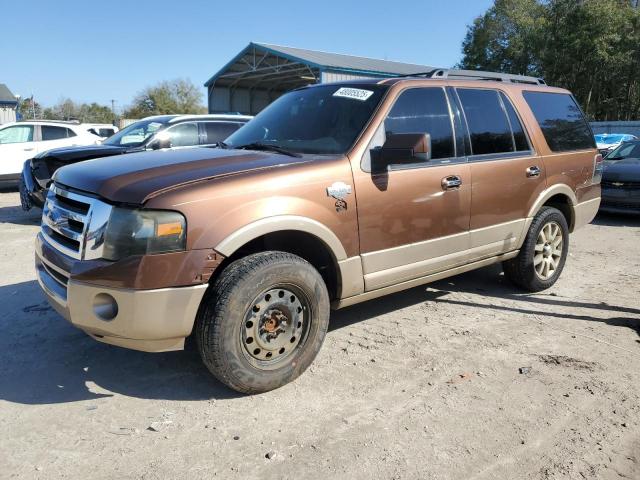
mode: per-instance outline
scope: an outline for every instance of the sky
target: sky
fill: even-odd
[[[33,94],[37,102],[49,107],[63,98],[109,105],[114,98],[117,111],[126,107],[140,90],[164,80],[186,77],[202,88],[203,104],[206,90],[202,84],[252,41],[443,67],[453,66],[461,59],[461,45],[468,25],[491,6],[493,0],[390,0],[348,1],[238,0],[234,1],[174,0],[112,0],[108,2],[65,0],[30,0],[27,4],[13,0],[0,0],[0,10],[5,14],[14,10],[15,21],[3,18],[0,64],[0,83],[6,83],[13,93],[26,97]]]

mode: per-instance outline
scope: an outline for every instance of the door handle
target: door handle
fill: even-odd
[[[442,179],[441,185],[442,185],[443,190],[451,190],[458,189],[462,184],[462,180],[459,176],[455,175],[451,175],[453,176],[448,176]]]
[[[535,166],[531,166],[526,169],[526,176],[530,178],[532,177],[536,177],[540,176],[541,172],[541,169],[537,166],[533,165]]]
[[[31,148],[24,148],[23,151],[33,151],[34,149],[34,147],[29,147]]]

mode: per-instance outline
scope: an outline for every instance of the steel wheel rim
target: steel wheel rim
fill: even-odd
[[[282,285],[269,288],[254,298],[249,307],[240,330],[240,340],[243,347],[243,352],[250,363],[259,368],[268,370],[281,367],[305,342],[307,338],[310,324],[310,314],[309,303],[303,292],[298,288],[292,285]]]
[[[563,253],[564,239],[560,225],[556,221],[546,223],[539,232],[536,242],[535,247],[534,259],[533,263],[536,274],[540,279],[545,280],[552,278],[559,268]]]

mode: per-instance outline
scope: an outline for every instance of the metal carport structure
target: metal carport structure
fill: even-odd
[[[363,78],[380,78],[420,73],[430,71],[435,68],[430,66],[375,59],[252,42],[205,83],[208,90],[208,109],[210,113],[238,112],[245,114],[256,114],[283,93],[305,85]]]

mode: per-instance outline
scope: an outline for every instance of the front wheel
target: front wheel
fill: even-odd
[[[295,379],[311,364],[321,347],[328,327],[329,315],[329,296],[323,279],[314,267],[300,257],[288,253],[272,251],[254,254],[238,260],[228,266],[213,284],[203,300],[196,323],[196,337],[201,356],[208,369],[221,381],[234,390],[244,393],[261,393],[277,388]]]
[[[518,256],[503,263],[503,268],[506,278],[519,287],[530,292],[537,292],[551,287],[558,279],[564,267],[568,251],[569,231],[565,217],[560,211],[552,207],[543,207],[534,218]]]

